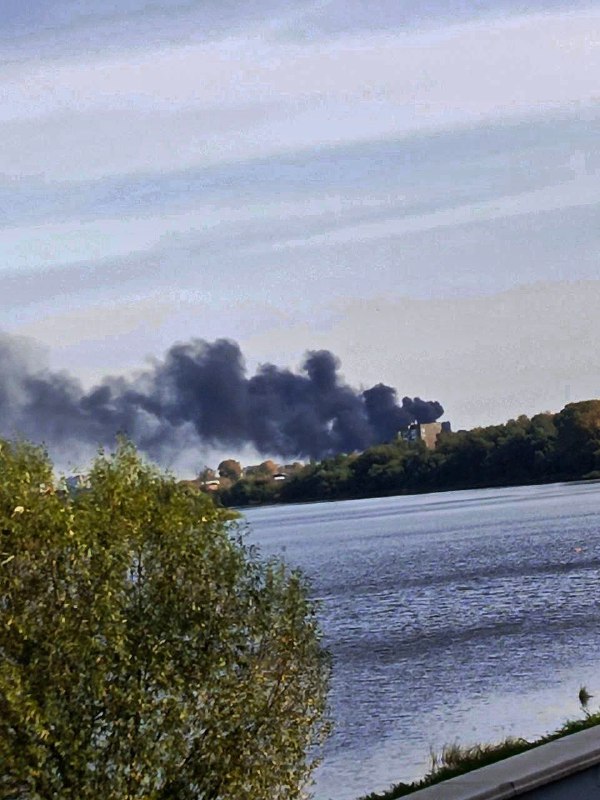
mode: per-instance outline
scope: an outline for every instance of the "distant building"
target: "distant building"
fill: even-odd
[[[399,435],[407,441],[412,442],[422,441],[428,449],[432,450],[436,447],[438,435],[443,432],[451,432],[451,425],[449,421],[444,422],[437,422],[421,424],[417,423],[410,425],[408,429],[401,431]]]

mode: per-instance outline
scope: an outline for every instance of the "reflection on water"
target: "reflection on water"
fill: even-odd
[[[430,750],[450,741],[491,741],[507,735],[534,736],[557,726],[568,716],[578,716],[577,691],[583,682],[600,695],[600,607],[598,585],[600,562],[600,485],[589,483],[474,491],[249,510],[252,538],[266,554],[283,554],[290,565],[300,566],[313,581],[314,594],[322,601],[322,623],[334,660],[332,703],[336,729],[326,749],[324,763],[317,776],[315,796],[318,800],[350,800],[365,792],[387,788],[391,783],[420,776],[428,765]]]

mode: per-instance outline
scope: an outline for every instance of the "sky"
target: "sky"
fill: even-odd
[[[340,358],[345,379],[357,388],[383,381],[403,394],[441,401],[454,428],[491,424],[600,394],[600,3],[529,0],[285,0],[183,2],[179,0],[3,0],[0,36],[0,331],[7,337],[30,337],[28,345],[47,368],[66,371],[90,387],[105,375],[127,375],[182,340],[228,337],[240,342],[250,373],[265,361],[297,369],[309,349],[328,348]]]

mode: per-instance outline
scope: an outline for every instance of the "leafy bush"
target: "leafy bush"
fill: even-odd
[[[100,455],[92,468],[87,489],[70,494],[57,488],[46,455],[34,446],[0,444],[0,798],[19,800],[134,800],[257,800],[299,798],[314,765],[309,755],[326,732],[326,695],[330,667],[304,579],[276,562],[262,563],[228,521],[232,514],[214,506],[210,499],[189,489],[141,462],[132,446],[122,443],[114,456]]]

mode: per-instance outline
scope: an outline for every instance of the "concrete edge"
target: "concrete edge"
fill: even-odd
[[[600,764],[600,725],[564,737],[520,754],[413,793],[407,796],[410,800],[507,800]]]

